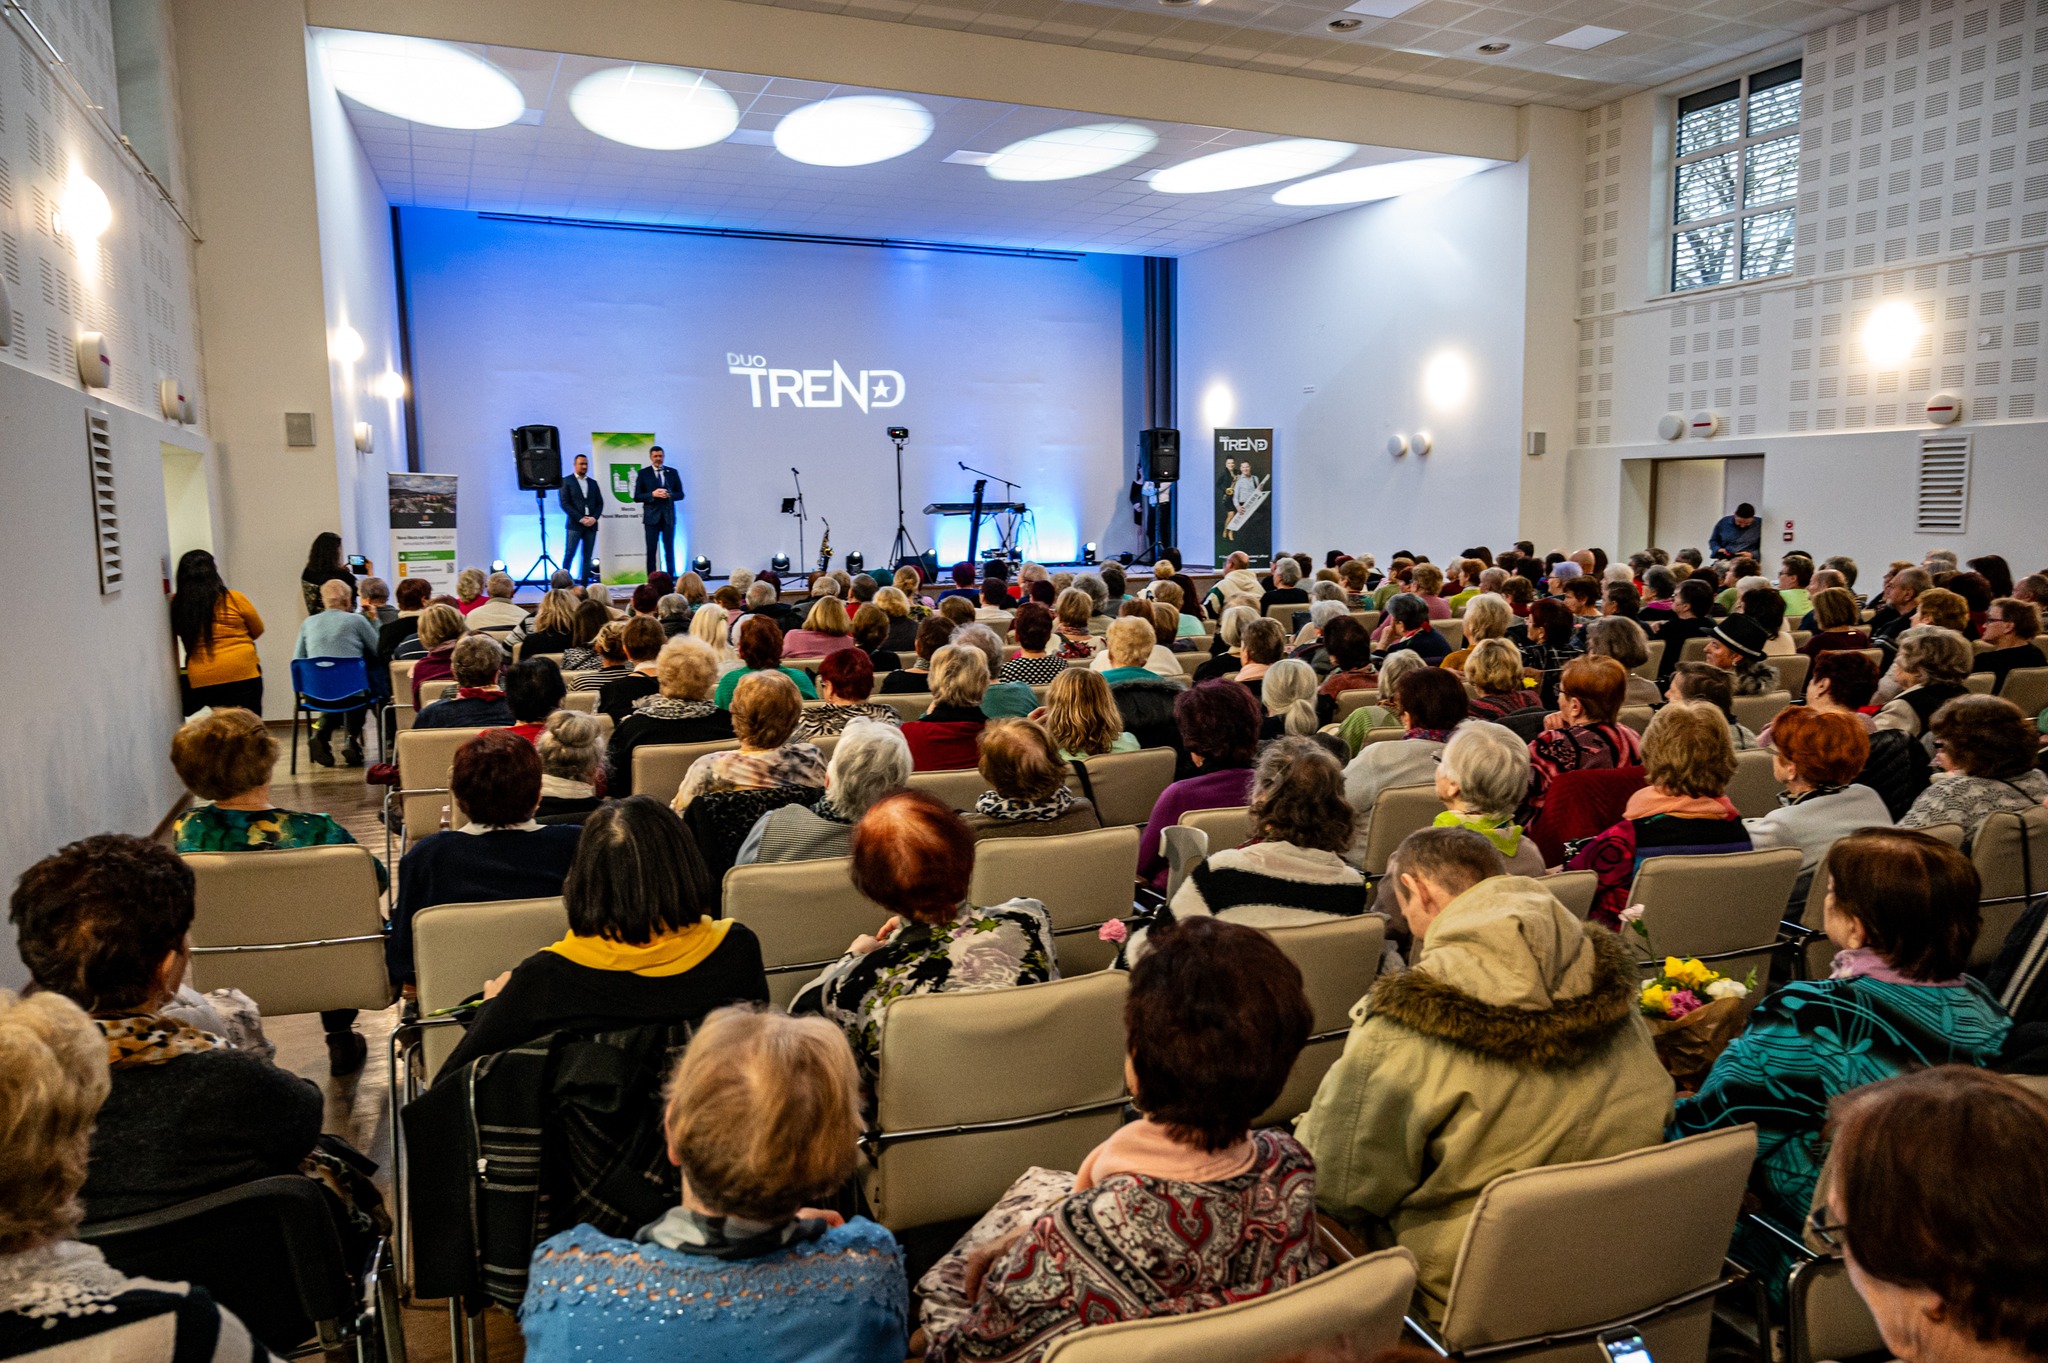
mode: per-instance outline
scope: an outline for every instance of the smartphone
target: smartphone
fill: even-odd
[[[1599,1340],[1609,1363],[1653,1363],[1652,1357],[1641,1334],[1631,1330],[1614,1332],[1600,1335]]]
[[[368,562],[365,556],[356,554],[347,556],[346,562],[351,572],[360,573],[367,568]]]

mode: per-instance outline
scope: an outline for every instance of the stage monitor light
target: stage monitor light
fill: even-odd
[[[911,437],[908,427],[892,426],[887,429],[887,437],[893,441],[906,441]]]
[[[790,566],[790,559],[786,553],[778,553],[772,556],[770,564],[772,570],[779,574],[788,573]]]
[[[1104,172],[1125,164],[1157,147],[1158,137],[1151,129],[1135,123],[1107,122],[1058,129],[1013,142],[995,154],[984,166],[988,175],[996,180],[1033,182],[1065,180]]]
[[[691,570],[702,576],[709,574],[712,568],[712,561],[708,556],[700,554],[691,559]]]
[[[1098,545],[1094,542],[1089,542],[1084,545],[1082,561],[1084,565],[1094,565],[1098,563]]]
[[[1902,299],[1882,304],[1872,312],[1860,332],[1860,339],[1867,358],[1878,366],[1891,367],[1901,364],[1911,356],[1925,330],[1915,305]]]
[[[80,166],[73,164],[60,200],[57,226],[76,243],[87,244],[97,241],[110,227],[112,220],[112,208],[106,193]]]
[[[1149,181],[1155,191],[1177,194],[1197,194],[1242,189],[1326,171],[1351,155],[1358,148],[1352,143],[1294,137],[1209,154],[1154,172]]]
[[[494,573],[503,573],[508,571],[508,566],[506,561],[502,559],[493,559],[490,564],[490,571]]]
[[[843,562],[847,572],[857,574],[864,570],[864,554],[860,551],[852,551],[845,554]]]
[[[569,94],[572,115],[589,131],[621,144],[652,150],[680,150],[707,146],[726,140],[738,126],[739,111],[731,95],[702,71],[654,64],[639,63],[603,69],[583,78]]]
[[[1362,203],[1396,197],[1410,191],[1449,182],[1480,173],[1502,163],[1483,158],[1446,156],[1410,159],[1354,168],[1285,186],[1273,194],[1273,203],[1290,206],[1309,206]]]
[[[323,66],[339,92],[373,109],[416,123],[465,130],[495,128],[513,123],[525,113],[525,98],[511,79],[490,62],[460,46],[431,39],[374,33],[332,31],[321,34],[319,45]]]
[[[915,150],[930,137],[934,124],[932,113],[916,101],[897,95],[857,95],[825,99],[794,110],[782,118],[772,134],[776,149],[787,158],[806,164],[830,167],[860,166],[889,160]]]

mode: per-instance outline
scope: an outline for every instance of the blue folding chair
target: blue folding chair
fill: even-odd
[[[360,657],[296,658],[290,664],[295,703],[293,721],[290,770],[296,774],[300,719],[306,715],[341,714],[373,707],[378,698],[371,685],[367,662]]]

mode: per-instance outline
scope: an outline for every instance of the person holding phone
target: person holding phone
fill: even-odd
[[[341,536],[333,532],[322,532],[313,540],[301,578],[302,595],[309,615],[316,615],[326,608],[322,600],[321,589],[327,581],[338,580],[347,584],[349,591],[349,609],[355,609],[356,580],[359,575],[368,575],[371,570],[369,561],[359,555],[344,559]]]
[[[651,574],[657,567],[657,547],[665,554],[666,570],[673,576],[675,569],[674,540],[676,517],[676,505],[685,497],[677,470],[665,467],[665,451],[658,444],[649,451],[650,466],[643,468],[636,474],[633,500],[643,506],[642,517],[645,536],[645,570]]]

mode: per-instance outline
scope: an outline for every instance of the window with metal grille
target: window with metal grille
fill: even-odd
[[[1921,437],[1916,505],[1915,530],[1929,533],[1962,533],[1966,531],[1971,475],[1972,437],[1968,435],[1940,435]]]
[[[120,528],[115,498],[114,463],[108,418],[89,411],[86,415],[89,466],[99,581],[102,595],[120,590],[124,579]]]
[[[1802,64],[1796,60],[1680,98],[1677,106],[1670,289],[1674,292],[1789,273],[1793,267]]]

